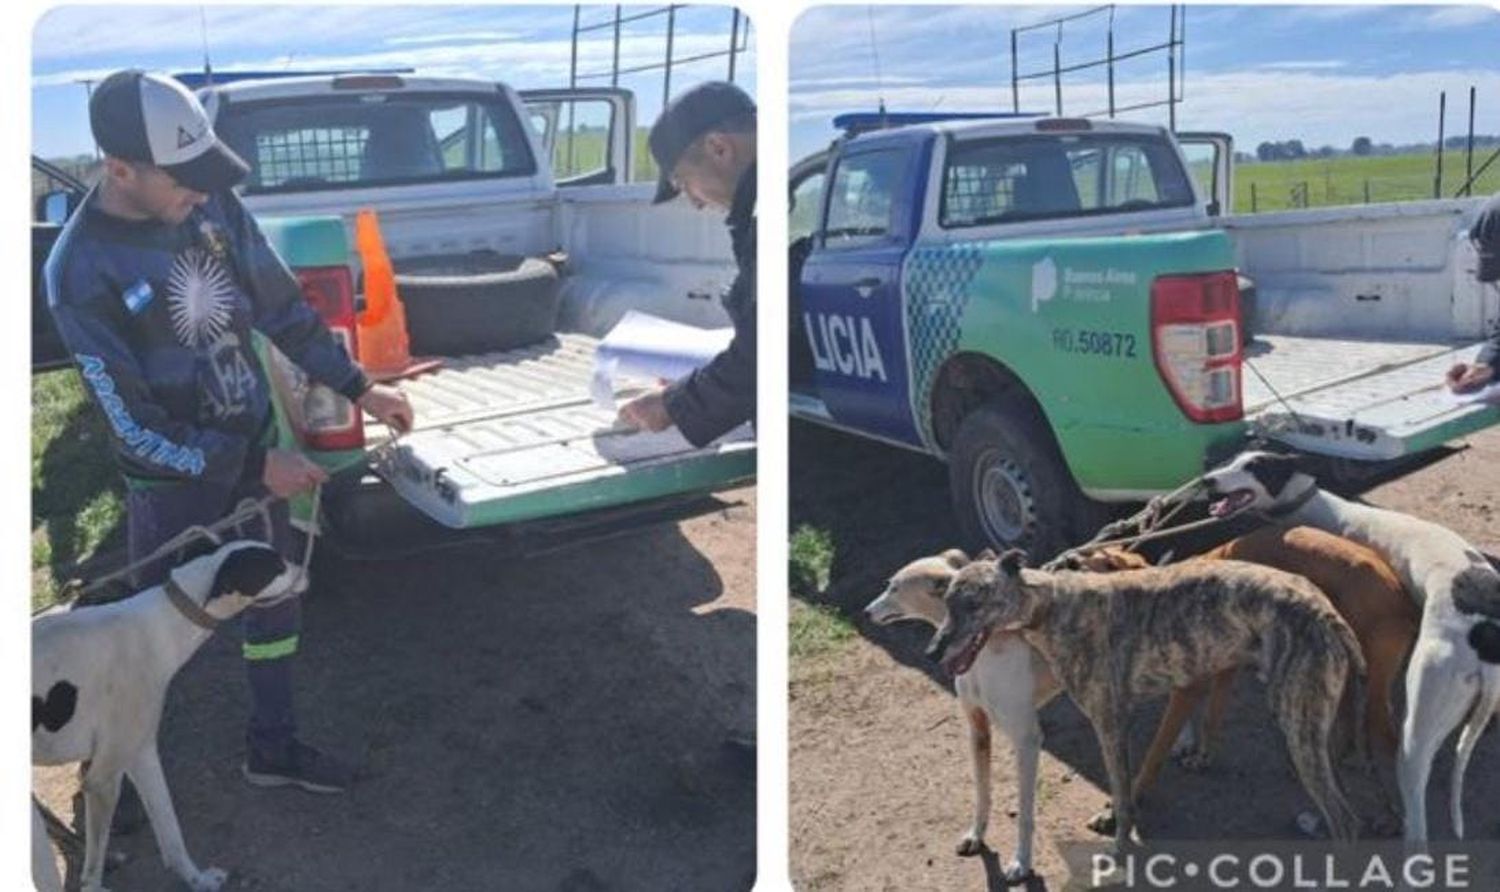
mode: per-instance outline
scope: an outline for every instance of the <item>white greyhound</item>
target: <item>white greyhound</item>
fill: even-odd
[[[1011,740],[1017,764],[1019,801],[1017,853],[1005,871],[1007,881],[1015,884],[1032,874],[1032,848],[1035,826],[1035,801],[1042,736],[1037,710],[1062,689],[1045,662],[1018,633],[993,632],[969,670],[955,676],[955,688],[969,728],[976,792],[973,822],[956,847],[960,856],[980,853],[991,809],[990,750],[990,725],[992,721]],[[905,566],[893,576],[884,592],[864,608],[866,613],[875,623],[886,624],[904,619],[919,619],[939,629],[948,617],[944,599],[951,578],[970,560],[962,551],[950,550],[939,556],[920,559]]]
[[[122,777],[128,775],[141,797],[164,862],[196,892],[211,892],[222,886],[228,874],[217,868],[199,870],[187,853],[159,759],[156,735],[168,685],[178,670],[212,635],[214,627],[256,602],[279,599],[291,593],[301,574],[264,543],[234,541],[171,570],[167,582],[110,604],[47,614],[33,622],[32,764],[55,765],[81,761],[90,762],[84,780],[85,855],[81,872],[82,892],[103,892],[102,880],[111,820],[117,803]],[[40,889],[61,888],[45,833],[33,808],[33,866]]]
[[[1427,841],[1426,790],[1434,754],[1450,732],[1468,717],[1458,743],[1452,781],[1452,818],[1455,835],[1463,837],[1462,793],[1464,772],[1477,740],[1500,703],[1500,575],[1478,550],[1446,527],[1397,512],[1354,503],[1321,490],[1313,477],[1301,469],[1298,457],[1248,451],[1203,477],[1208,494],[1219,497],[1209,510],[1220,518],[1251,510],[1273,517],[1280,524],[1314,526],[1368,546],[1383,555],[1424,612],[1406,676],[1407,704],[1397,768],[1405,815],[1405,839],[1414,842]]]

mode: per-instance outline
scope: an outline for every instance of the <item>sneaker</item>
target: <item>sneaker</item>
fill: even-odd
[[[277,760],[270,759],[252,749],[243,766],[243,773],[247,781],[255,786],[266,787],[296,786],[309,792],[330,794],[344,792],[353,780],[353,769],[341,761],[299,741],[292,741]]]

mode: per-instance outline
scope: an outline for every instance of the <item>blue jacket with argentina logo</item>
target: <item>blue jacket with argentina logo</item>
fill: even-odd
[[[232,191],[214,195],[180,224],[124,220],[99,211],[96,191],[89,194],[54,246],[44,270],[48,301],[58,329],[112,432],[117,459],[128,480],[194,482],[231,486],[243,476],[259,476],[265,460],[264,438],[270,419],[270,385],[251,344],[251,328],[261,331],[312,378],[355,400],[367,386],[367,378],[303,298],[297,280],[266,242],[252,218]]]

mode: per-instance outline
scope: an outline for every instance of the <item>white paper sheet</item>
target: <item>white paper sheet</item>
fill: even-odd
[[[625,315],[598,345],[590,389],[593,402],[602,409],[615,410],[615,392],[621,379],[635,379],[653,382],[658,379],[675,380],[708,363],[713,357],[727,348],[733,337],[733,328],[702,329],[632,310]]]

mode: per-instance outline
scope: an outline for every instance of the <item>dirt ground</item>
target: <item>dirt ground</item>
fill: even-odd
[[[1001,735],[995,734],[994,807],[986,840],[991,850],[971,859],[957,856],[953,849],[969,822],[974,794],[965,727],[958,714],[950,683],[921,653],[931,631],[918,622],[874,627],[859,612],[898,566],[955,543],[944,467],[926,457],[794,423],[791,448],[791,527],[806,523],[830,531],[837,551],[829,589],[817,598],[854,624],[858,634],[840,645],[791,665],[790,750],[792,877],[800,890],[950,890],[1004,888],[1002,869],[1014,852],[1016,791],[1011,750]],[[1214,766],[1196,776],[1169,762],[1143,809],[1141,835],[1146,839],[1297,838],[1293,816],[1310,806],[1296,782],[1255,680],[1247,672],[1234,696]],[[1063,695],[1041,712],[1045,739],[1039,783],[1034,889],[1074,888],[1057,848],[1060,843],[1096,840],[1084,823],[1108,801],[1106,776],[1092,732],[1074,705]],[[1496,560],[1500,555],[1500,430],[1491,428],[1408,475],[1365,491],[1368,502],[1425,516],[1454,528]],[[1500,733],[1482,738],[1467,775],[1466,813],[1469,837],[1500,838]],[[1451,743],[1436,761],[1429,791],[1430,828],[1435,838],[1452,838],[1447,806]],[[1161,712],[1159,703],[1137,708],[1132,723],[1132,753],[1142,754]]]
[[[251,789],[239,776],[246,702],[236,633],[217,636],[177,675],[161,732],[162,756],[189,849],[199,864],[229,869],[231,888],[281,892],[527,889],[590,892],[639,889],[749,889],[755,873],[756,802],[753,751],[725,744],[755,730],[755,490],[721,492],[710,512],[523,558],[481,544],[394,561],[356,561],[320,554],[304,616],[298,695],[303,737],[361,764],[361,781],[345,796]],[[130,860],[106,877],[114,892],[176,888],[145,830],[114,843]],[[49,806],[70,819],[77,774],[70,768],[36,771],[37,788]]]

